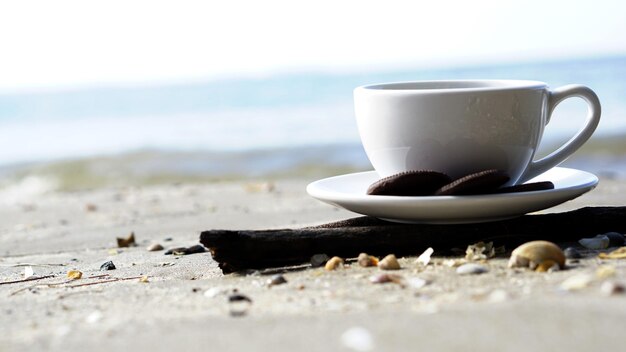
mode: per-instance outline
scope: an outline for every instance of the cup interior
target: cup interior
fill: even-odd
[[[429,81],[403,82],[376,84],[361,87],[367,90],[405,91],[424,91],[433,90],[437,91],[448,90],[454,91],[477,90],[495,90],[529,88],[544,88],[547,84],[537,81],[513,80],[452,80],[448,81]]]

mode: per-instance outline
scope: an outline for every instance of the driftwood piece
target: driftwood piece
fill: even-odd
[[[487,223],[454,225],[402,224],[392,223],[370,217],[359,217],[318,226],[295,229],[287,229],[252,231],[211,230],[202,232],[199,241],[208,248],[224,273],[249,269],[258,269],[291,265],[308,262],[312,255],[321,253],[348,258],[355,257],[362,252],[380,256],[393,253],[399,256],[418,255],[428,247],[434,247],[438,253],[444,253],[453,248],[463,248],[478,241],[493,241],[496,246],[506,245],[510,249],[526,241],[542,239],[557,242],[567,242],[609,231],[626,232],[626,207],[586,207],[571,212],[537,215],[528,215],[513,219]]]

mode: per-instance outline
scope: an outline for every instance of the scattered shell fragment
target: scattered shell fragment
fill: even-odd
[[[609,237],[608,237],[604,235],[598,235],[592,238],[583,238],[578,241],[580,244],[586,248],[595,250],[608,248],[610,241]]]
[[[493,242],[487,242],[487,243],[480,241],[467,247],[465,259],[470,261],[474,261],[483,260],[491,258],[495,256],[495,249],[493,246]]]
[[[334,256],[326,262],[325,266],[325,270],[332,271],[343,267],[344,262],[342,258],[335,256]]]
[[[350,350],[357,351],[362,351],[362,352],[375,350],[374,340],[371,334],[366,328],[358,326],[354,326],[343,332],[340,338],[341,344],[346,348]]]
[[[572,247],[568,247],[563,251],[566,258],[571,259],[578,259],[582,258],[582,255],[581,254],[576,248]]]
[[[135,246],[135,239],[134,232],[131,232],[129,236],[125,238],[116,237],[118,247],[122,248],[125,247]]]
[[[617,249],[608,253],[601,253],[597,256],[601,259],[626,259],[626,247],[621,247]]]
[[[91,313],[85,318],[85,321],[90,324],[94,324],[98,322],[103,318],[103,314],[101,311],[97,310],[96,310]]]
[[[370,282],[375,284],[394,283],[398,284],[403,287],[405,286],[405,282],[404,278],[400,275],[396,274],[382,273],[381,274],[377,274],[370,277]]]
[[[603,294],[608,296],[617,294],[621,294],[625,292],[626,288],[623,284],[612,281],[606,281],[601,285],[600,289]]]
[[[560,269],[565,268],[565,256],[562,250],[558,246],[551,242],[545,241],[532,241],[523,244],[516,248],[512,253],[507,266],[511,268],[518,267],[528,267],[534,270],[542,263],[549,260],[557,263]]]
[[[34,271],[32,267],[33,266],[26,266],[24,269],[24,279],[27,279],[33,276],[34,276]]]
[[[605,279],[616,275],[616,270],[615,266],[611,265],[601,265],[596,269],[595,276],[600,279]]]
[[[211,287],[204,292],[204,296],[209,298],[213,298],[225,292],[224,289],[223,289],[219,287]]]
[[[560,288],[564,290],[570,291],[574,291],[583,289],[587,287],[592,283],[594,279],[592,275],[588,274],[579,274],[570,277],[561,283]]]
[[[492,303],[500,303],[506,301],[511,297],[509,295],[505,290],[501,289],[496,289],[489,293],[486,300]]]
[[[149,281],[149,280],[148,276],[142,276],[139,280],[140,283],[148,283]]]
[[[164,248],[161,244],[157,243],[154,243],[147,247],[147,251],[159,251],[164,249]]]
[[[276,187],[274,183],[270,182],[256,182],[254,183],[248,183],[244,185],[244,188],[246,192],[251,193],[270,193],[274,191]]]
[[[463,259],[446,259],[448,260],[444,260],[442,264],[448,267],[458,267],[462,265],[467,263],[467,260]]]
[[[316,254],[311,257],[310,262],[310,263],[312,267],[319,267],[324,266],[326,262],[330,259],[328,255],[321,253],[323,254]]]
[[[77,270],[71,270],[67,272],[67,278],[74,280],[76,280],[82,278],[82,272]]]
[[[357,259],[358,264],[362,267],[366,267],[377,266],[379,262],[379,260],[377,257],[371,256],[366,253],[360,253]]]
[[[480,274],[485,273],[489,271],[488,267],[484,266],[484,265],[473,263],[468,263],[458,267],[455,272],[460,275],[465,275]]]
[[[551,272],[560,270],[559,264],[553,260],[549,259],[540,263],[535,269],[535,271],[540,272]]]
[[[401,269],[401,267],[397,259],[394,254],[389,254],[381,260],[378,264],[379,269],[386,270],[397,270]]]
[[[431,247],[429,247],[417,258],[415,262],[416,264],[420,264],[424,266],[426,266],[429,264],[431,257],[431,256],[434,252],[434,249]]]
[[[116,268],[116,267],[112,261],[106,261],[108,262],[103,263],[100,268],[100,272],[101,271],[115,270]]]
[[[622,246],[625,244],[625,240],[624,236],[620,233],[616,232],[609,232],[607,233],[601,234],[609,238],[609,246],[612,247]]]
[[[277,275],[274,275],[267,280],[267,286],[270,287],[287,283],[287,281],[284,277],[284,276],[280,274],[275,274]]]
[[[429,284],[429,280],[424,279],[417,277],[412,277],[405,280],[407,286],[413,289],[420,289],[425,286]]]
[[[87,203],[85,206],[85,210],[88,212],[94,212],[98,210],[98,208],[95,204],[91,203]]]

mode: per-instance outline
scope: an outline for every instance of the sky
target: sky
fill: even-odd
[[[57,0],[53,1],[9,1],[0,3],[0,92],[114,84],[193,81],[238,76],[257,76],[305,70],[311,71],[342,72],[378,69],[462,66],[510,61],[537,60],[626,54],[626,1],[610,0],[539,0],[517,1],[489,0],[455,1],[335,0],[295,1],[268,0],[258,1],[223,0],[217,1],[124,1],[110,0],[98,2]]]

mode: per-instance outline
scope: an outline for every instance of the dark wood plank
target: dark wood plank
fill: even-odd
[[[434,247],[438,253],[444,253],[453,248],[464,248],[469,244],[479,241],[493,241],[496,246],[506,245],[509,249],[527,241],[540,239],[556,242],[574,241],[581,238],[611,231],[626,232],[626,207],[587,207],[564,213],[530,215],[503,221],[474,224],[448,225],[429,225],[425,224],[413,225],[391,223],[370,217],[359,217],[314,227],[253,231],[208,230],[201,233],[200,242],[211,251],[213,258],[218,262],[224,273],[249,269],[259,269],[298,264],[308,262],[312,255],[321,253],[348,258],[355,257],[362,252],[382,256],[393,252],[396,256],[418,255],[428,247]]]

